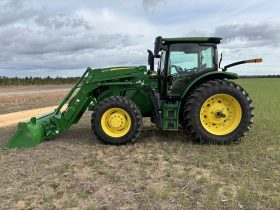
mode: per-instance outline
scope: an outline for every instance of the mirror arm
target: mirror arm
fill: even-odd
[[[148,63],[150,67],[150,71],[154,71],[154,56],[152,51],[148,49],[147,52],[148,50]]]
[[[255,59],[245,60],[229,64],[230,65],[223,66],[225,67],[221,70],[224,71],[225,71],[229,68],[237,65],[249,63],[258,63],[262,62],[262,58],[257,58]]]
[[[220,57],[219,64],[219,70],[221,68],[222,56],[222,52]]]

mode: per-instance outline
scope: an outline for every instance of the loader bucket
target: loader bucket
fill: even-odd
[[[65,113],[66,117],[61,120],[62,115],[61,110],[65,105],[66,107],[66,102],[70,99],[72,95],[79,86],[79,85],[84,79],[88,73],[92,69],[88,67],[82,76],[72,88],[56,109],[52,112],[46,115],[39,117],[33,117],[27,122],[21,122],[18,124],[18,128],[15,134],[11,138],[5,146],[5,148],[27,148],[34,147],[38,144],[46,140],[50,140],[56,136],[61,132],[69,128],[66,125],[65,120],[69,120],[72,116],[76,109],[81,113],[83,107],[77,108],[77,103],[81,103],[79,99],[75,101],[69,109],[67,106],[67,110]],[[75,123],[75,119],[72,119],[71,124]],[[86,104],[87,100],[82,103]],[[88,99],[86,96],[84,100]],[[87,93],[83,91],[84,92],[79,94]],[[61,121],[63,126],[60,125]]]
[[[27,148],[34,147],[38,144],[44,141],[45,133],[43,126],[43,122],[46,122],[50,118],[53,113],[51,113],[44,116],[38,118],[34,117],[31,118],[30,121],[26,122],[20,122],[17,129],[16,133],[13,135],[5,146],[7,148]]]

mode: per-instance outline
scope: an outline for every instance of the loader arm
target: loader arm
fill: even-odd
[[[71,99],[65,111],[61,112],[60,110],[63,105],[69,100],[76,89],[72,89],[66,97],[55,111],[53,116],[51,117],[47,123],[43,124],[43,127],[46,132],[45,139],[48,140],[53,138],[64,131],[69,129],[73,124],[77,123],[86,110],[88,106],[91,102],[93,100],[93,96],[91,96],[91,91],[98,87],[97,85],[92,85],[88,86],[87,84],[83,84],[77,92],[75,96]]]
[[[93,99],[93,96],[91,96],[91,92],[98,86],[94,84],[87,85],[87,82],[82,84],[80,87],[79,86],[83,81],[91,68],[87,68],[87,69],[82,76],[73,87],[59,105],[53,112],[43,116],[39,117],[33,117],[27,122],[20,122],[17,131],[11,138],[5,146],[7,148],[24,148],[33,147],[45,140],[49,140],[55,137],[64,131],[69,129],[73,124],[77,123]],[[74,97],[70,101],[65,111],[61,112],[61,108],[66,104],[74,93],[78,88],[79,89]]]

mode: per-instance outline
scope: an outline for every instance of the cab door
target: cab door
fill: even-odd
[[[171,44],[170,48],[170,52],[168,66],[167,71],[169,82],[167,85],[167,96],[180,96],[182,92],[190,81],[198,75],[198,73],[202,73],[206,71],[213,71],[215,66],[213,60],[214,53],[214,49],[212,45],[205,45],[194,43],[182,43],[178,44]]]
[[[165,99],[167,95],[167,75],[168,77],[167,72],[168,67],[167,63],[168,59],[168,55],[167,51],[163,50],[160,57],[160,61],[158,65],[158,84],[160,96],[161,99]]]

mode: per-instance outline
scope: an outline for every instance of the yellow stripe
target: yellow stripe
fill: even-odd
[[[126,67],[121,67],[119,68],[112,68],[109,70],[113,71],[117,70],[121,70],[130,69]]]

